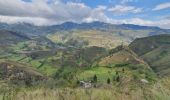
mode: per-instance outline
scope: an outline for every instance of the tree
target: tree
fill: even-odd
[[[109,77],[107,80],[107,84],[110,84],[111,82]]]
[[[80,84],[80,81],[78,79],[76,83],[79,84]]]
[[[97,76],[95,75],[94,74],[93,81],[94,82],[96,83],[97,81]]]

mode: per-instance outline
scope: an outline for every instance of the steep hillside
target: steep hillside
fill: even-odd
[[[126,46],[120,45],[122,46],[118,46],[117,48],[110,50],[110,55],[101,59],[101,62],[100,60],[99,65],[104,66],[111,66],[109,67],[118,65],[122,66],[121,65],[123,66],[124,64],[125,66],[131,64],[138,65],[136,64],[141,64],[146,66],[149,67],[147,64],[148,63],[146,63],[141,59],[127,46]]]
[[[26,36],[21,34],[22,33],[17,33],[12,31],[2,30],[0,30],[0,45],[13,44],[21,41],[28,40],[30,39]]]
[[[4,30],[0,30],[0,57],[2,53],[3,54],[5,55],[9,52],[13,52],[13,50],[11,48],[12,46],[20,42],[26,41],[30,39],[26,36],[22,34],[11,31]]]
[[[170,62],[169,64],[170,60],[170,35],[156,35],[158,36],[154,36],[138,39],[137,39],[129,45],[130,48],[141,57],[150,65],[155,72],[158,72],[156,73],[162,76],[169,75],[170,70]]]

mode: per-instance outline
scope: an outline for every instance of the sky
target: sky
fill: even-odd
[[[133,24],[147,26],[156,26],[167,29],[170,29],[170,0],[0,0],[0,22],[11,24],[18,23],[29,23],[40,26],[45,25],[51,25],[60,24],[66,22],[74,22],[78,23],[98,21],[115,24]]]

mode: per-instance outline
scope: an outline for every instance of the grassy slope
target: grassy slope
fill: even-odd
[[[79,80],[83,80],[87,81],[92,80],[94,75],[97,75],[98,79],[98,82],[101,83],[105,83],[106,85],[107,81],[108,78],[113,79],[113,77],[115,74],[115,69],[108,68],[104,67],[96,67],[94,68],[88,69],[83,71],[80,73],[79,74],[78,76],[77,76]]]
[[[52,44],[49,40],[45,40],[40,38],[37,39],[37,38],[31,40],[25,39],[25,40],[18,36],[14,36],[16,35],[7,31],[6,33],[3,33],[2,38],[1,36],[0,41],[4,39],[8,42],[9,41],[15,41],[10,46],[6,47],[1,46],[0,45],[0,49],[2,47],[2,53],[0,52],[0,60],[9,60],[21,63],[24,63],[30,66],[32,66],[38,70],[42,73],[49,76],[54,74],[55,73],[57,69],[57,65],[51,64],[51,62],[48,62],[52,55],[56,56],[50,51],[49,52],[50,47]],[[23,51],[28,51],[32,52],[36,51],[40,51],[41,52],[36,52],[33,54],[37,56],[36,57],[40,56],[40,58],[38,59],[33,59],[29,56],[24,55],[19,53]],[[36,46],[31,46],[31,44],[36,44]],[[19,41],[17,42],[16,39],[21,41]],[[1,32],[0,34],[2,34]],[[9,38],[11,39],[8,39]],[[47,45],[49,46],[46,46]]]
[[[169,67],[170,57],[170,36],[168,35],[157,35],[159,36],[155,36],[139,39],[136,40],[130,44],[130,48],[132,48],[132,50],[142,57],[153,69],[156,73],[162,76],[167,75],[169,75],[170,69],[169,70],[170,65]]]
[[[170,70],[169,68],[170,66],[170,59],[169,61],[170,57],[170,47],[166,47],[168,46],[164,47],[160,47],[156,49],[149,52],[142,56],[142,58],[148,62],[152,67],[153,65],[153,69],[160,75],[168,75]]]
[[[35,68],[45,75],[50,76],[54,74],[57,70],[58,69],[57,65],[52,64],[50,58],[52,57],[47,58],[37,59],[33,59],[29,57],[20,55],[12,55],[12,56],[5,58],[12,61],[21,62],[19,63],[24,63]]]
[[[100,60],[99,65],[102,66],[106,66],[113,65],[113,66],[117,64],[142,64],[146,66],[149,66],[140,58],[127,46],[118,46],[117,48],[113,49],[110,51],[110,55],[106,57],[104,57]]]

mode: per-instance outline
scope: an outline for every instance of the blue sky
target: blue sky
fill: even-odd
[[[170,3],[170,0],[78,0],[78,2],[82,2],[89,6],[93,8],[95,8],[100,5],[106,6],[109,7],[113,7],[117,5],[129,6],[133,6],[137,8],[141,8],[143,9],[142,12],[138,13],[130,13],[122,14],[118,16],[119,15],[112,13],[107,13],[109,12],[105,13],[110,17],[117,19],[122,19],[131,18],[135,17],[142,18],[150,20],[159,20],[160,18],[170,16],[170,7],[169,7],[165,9],[155,11],[151,10],[156,7],[158,5],[165,3]]]
[[[0,0],[0,22],[10,23],[8,24],[22,22],[31,23],[37,25],[51,25],[63,23],[69,21],[80,23],[84,22],[88,22],[99,21],[115,24],[134,24],[150,26],[158,26],[162,28],[166,28],[170,29],[170,0]]]

